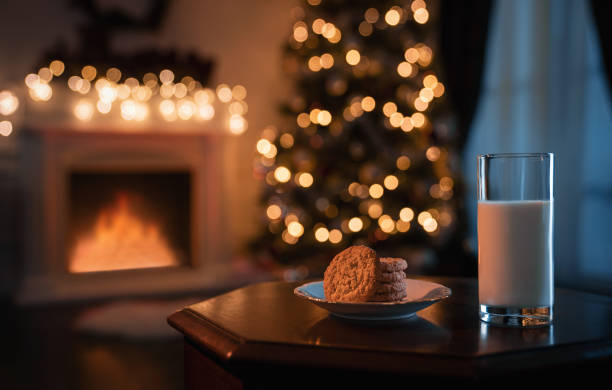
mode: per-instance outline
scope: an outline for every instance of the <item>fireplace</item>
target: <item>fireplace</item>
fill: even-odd
[[[99,172],[75,171],[69,174],[68,219],[66,250],[68,272],[75,273],[191,265],[190,208],[190,171],[166,172]]]
[[[132,132],[108,130],[52,129],[23,130],[21,140],[24,156],[21,166],[24,192],[23,202],[25,211],[22,280],[18,295],[22,302],[149,294],[220,288],[232,278],[224,247],[221,186],[221,135],[198,132],[173,133],[167,130],[162,131]]]

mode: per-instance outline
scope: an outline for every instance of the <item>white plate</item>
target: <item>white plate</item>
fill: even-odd
[[[407,296],[400,301],[388,302],[330,302],[325,299],[323,281],[317,281],[304,284],[294,289],[294,294],[327,310],[338,317],[359,320],[391,320],[408,318],[414,315],[419,311],[451,295],[451,289],[438,283],[412,279],[406,279],[407,289]]]

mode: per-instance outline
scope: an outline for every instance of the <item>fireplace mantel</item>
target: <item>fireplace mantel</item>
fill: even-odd
[[[104,129],[42,128],[38,127],[21,131],[20,147],[23,155],[20,165],[21,186],[23,190],[24,228],[22,278],[16,299],[22,302],[47,301],[150,294],[220,288],[232,278],[226,255],[223,251],[224,243],[222,165],[222,133],[174,132],[163,130],[137,131]],[[68,204],[68,178],[71,171],[123,172],[135,170],[153,172],[181,169],[191,174],[191,226],[186,226],[191,236],[191,258],[189,264],[175,267],[80,273],[69,273],[67,265],[66,237]]]

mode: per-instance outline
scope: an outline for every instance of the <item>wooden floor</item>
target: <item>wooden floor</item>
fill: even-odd
[[[30,307],[18,307],[5,301],[2,305],[3,311],[7,316],[2,320],[2,350],[0,364],[0,389],[86,389],[90,390],[103,389],[146,389],[150,390],[183,389],[183,351],[181,338],[152,340],[136,340],[110,336],[97,336],[81,333],[74,330],[75,319],[92,304],[80,303]]]

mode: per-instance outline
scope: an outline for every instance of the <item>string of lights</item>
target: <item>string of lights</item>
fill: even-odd
[[[205,87],[191,76],[185,76],[176,81],[174,71],[166,68],[157,74],[151,72],[144,74],[141,80],[133,77],[122,78],[121,70],[113,66],[102,74],[93,65],[84,65],[79,74],[68,76],[66,85],[69,90],[79,95],[80,99],[73,105],[72,112],[77,121],[88,122],[94,120],[96,115],[107,115],[117,111],[120,120],[142,122],[151,117],[169,122],[180,120],[209,121],[221,110],[227,116],[226,125],[228,131],[233,134],[241,134],[249,127],[245,116],[249,108],[246,102],[247,90],[243,85],[230,86],[223,83],[218,85],[215,90]],[[36,102],[46,102],[52,99],[54,88],[61,88],[61,84],[54,87],[53,80],[64,74],[66,65],[60,60],[52,60],[48,66],[42,67],[35,73],[28,74],[24,81],[30,99]],[[19,106],[19,100],[11,90],[0,91],[0,115],[7,116],[14,114]],[[0,122],[0,135],[9,136],[13,131],[12,121],[4,120]]]

